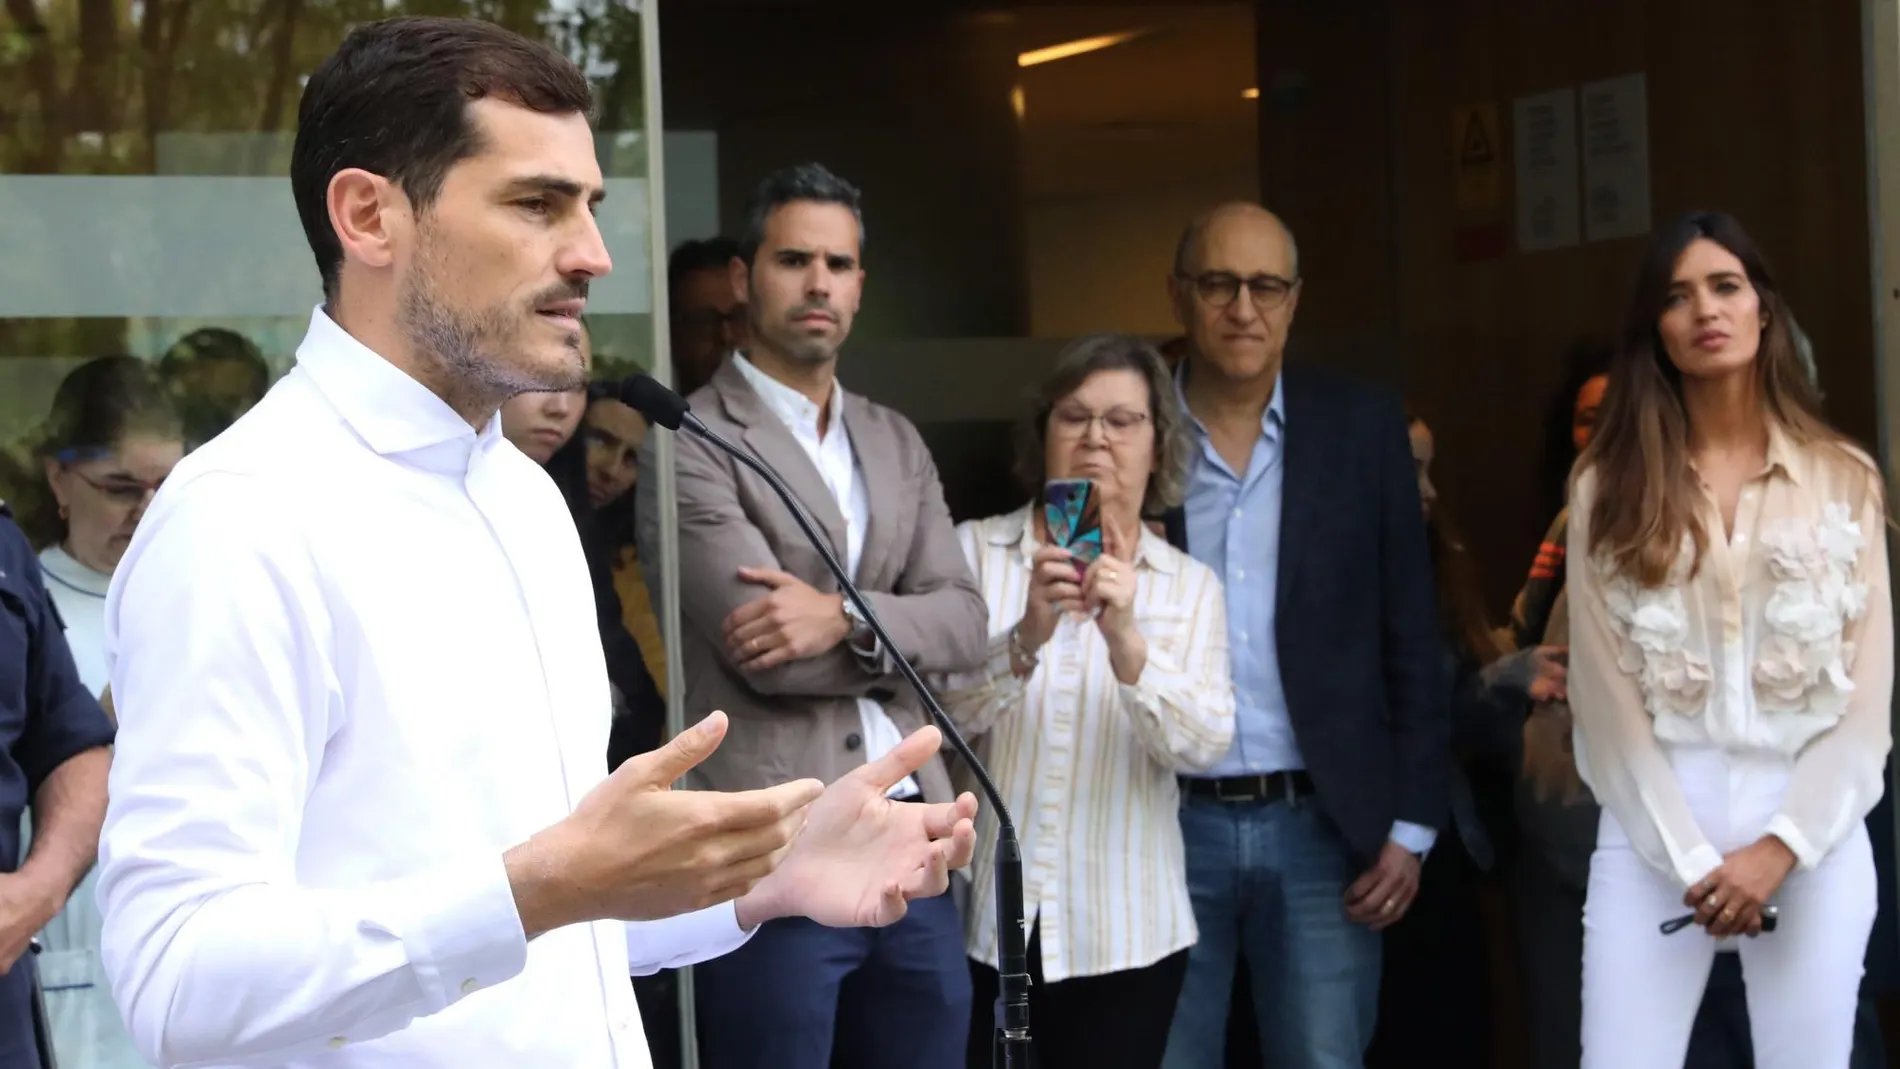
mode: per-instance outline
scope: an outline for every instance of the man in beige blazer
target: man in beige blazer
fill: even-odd
[[[836,379],[837,355],[858,309],[864,275],[859,191],[816,163],[773,173],[755,191],[732,275],[735,294],[747,306],[751,341],[689,399],[708,427],[764,458],[812,515],[902,652],[923,673],[965,671],[981,665],[989,645],[987,610],[959,548],[931,457],[915,427],[900,414],[843,391]],[[734,725],[725,743],[696,772],[714,790],[744,790],[810,776],[829,782],[889,749],[928,718],[787,510],[764,481],[692,435],[675,436],[683,665],[688,709],[726,711]],[[961,1069],[969,1025],[970,983],[957,910],[948,894],[912,904],[905,919],[886,929],[831,930],[801,920],[768,922],[741,950],[696,968],[704,1064],[710,1069],[829,1069],[835,1042],[846,1064]],[[954,793],[939,759],[893,789],[892,797],[948,801]],[[642,561],[658,565],[655,478],[638,479]]]

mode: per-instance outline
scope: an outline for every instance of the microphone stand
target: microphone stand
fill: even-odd
[[[1023,899],[1022,854],[1015,827],[998,788],[920,676],[896,646],[809,514],[777,474],[759,459],[720,436],[689,411],[683,411],[680,423],[762,478],[789,509],[793,517],[869,627],[965,764],[973,771],[999,822],[995,861],[999,974],[1002,1014],[997,1033],[995,1064],[1006,1069],[1028,1069],[1030,1045],[1025,913]]]

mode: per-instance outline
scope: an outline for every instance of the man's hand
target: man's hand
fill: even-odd
[[[1388,840],[1384,845],[1375,864],[1353,883],[1345,892],[1344,903],[1349,919],[1368,926],[1374,931],[1381,931],[1403,918],[1417,893],[1420,876],[1420,864],[1417,856],[1398,843]]]
[[[749,567],[738,569],[739,579],[769,588],[771,592],[733,611],[723,623],[729,658],[743,671],[762,671],[793,660],[807,659],[827,653],[850,635],[850,623],[843,610],[842,594],[822,594],[798,578],[780,570]]]
[[[58,913],[61,903],[53,900],[37,881],[17,873],[0,874],[0,975],[6,974],[27,950],[31,940]]]
[[[817,780],[801,780],[764,790],[734,793],[672,790],[672,783],[711,754],[723,739],[728,725],[724,713],[715,712],[659,749],[630,759],[583,798],[570,816],[507,853],[505,860],[525,931],[530,937],[572,923],[602,919],[651,920],[682,914],[739,898],[777,867],[807,819],[807,810],[824,790]]]
[[[1684,904],[1696,910],[1696,923],[1704,926],[1711,936],[1756,935],[1761,931],[1761,909],[1775,894],[1798,862],[1794,854],[1777,836],[1765,835],[1754,843],[1728,854],[1722,865],[1684,893]]]
[[[836,781],[810,809],[805,829],[782,864],[737,904],[739,923],[747,928],[776,917],[804,916],[831,927],[883,927],[903,918],[910,900],[938,896],[948,887],[948,871],[966,866],[974,850],[976,799],[966,792],[951,804],[894,803],[885,794],[897,783],[918,770],[938,752],[943,738],[937,728],[928,725],[911,735],[881,759],[866,764]]]

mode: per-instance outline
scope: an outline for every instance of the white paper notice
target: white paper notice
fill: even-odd
[[[1516,179],[1516,226],[1518,247],[1526,252],[1576,245],[1580,239],[1581,215],[1578,180],[1578,156],[1575,90],[1565,89],[1515,99],[1513,108]]]
[[[1588,239],[1592,241],[1643,234],[1650,228],[1650,181],[1647,142],[1646,88],[1644,73],[1638,73],[1584,85],[1581,91],[1585,228]]]

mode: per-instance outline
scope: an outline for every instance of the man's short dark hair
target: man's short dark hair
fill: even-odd
[[[724,236],[701,240],[688,240],[675,248],[668,260],[668,287],[669,301],[676,300],[683,278],[690,273],[710,270],[727,271],[732,260],[740,255],[739,241]]]
[[[775,210],[787,204],[800,201],[842,205],[850,209],[859,227],[860,256],[865,240],[860,190],[819,163],[812,162],[781,169],[767,176],[755,189],[747,204],[744,229],[740,239],[740,256],[749,267],[763,241],[766,221]]]
[[[329,183],[341,170],[359,168],[384,177],[401,188],[420,215],[433,203],[451,166],[481,151],[480,135],[467,116],[468,103],[491,96],[544,114],[591,113],[593,98],[587,79],[575,64],[552,48],[487,22],[459,18],[397,17],[359,26],[311,75],[302,94],[290,170],[297,211],[321,275],[326,296],[334,299],[343,254],[326,205]]]

